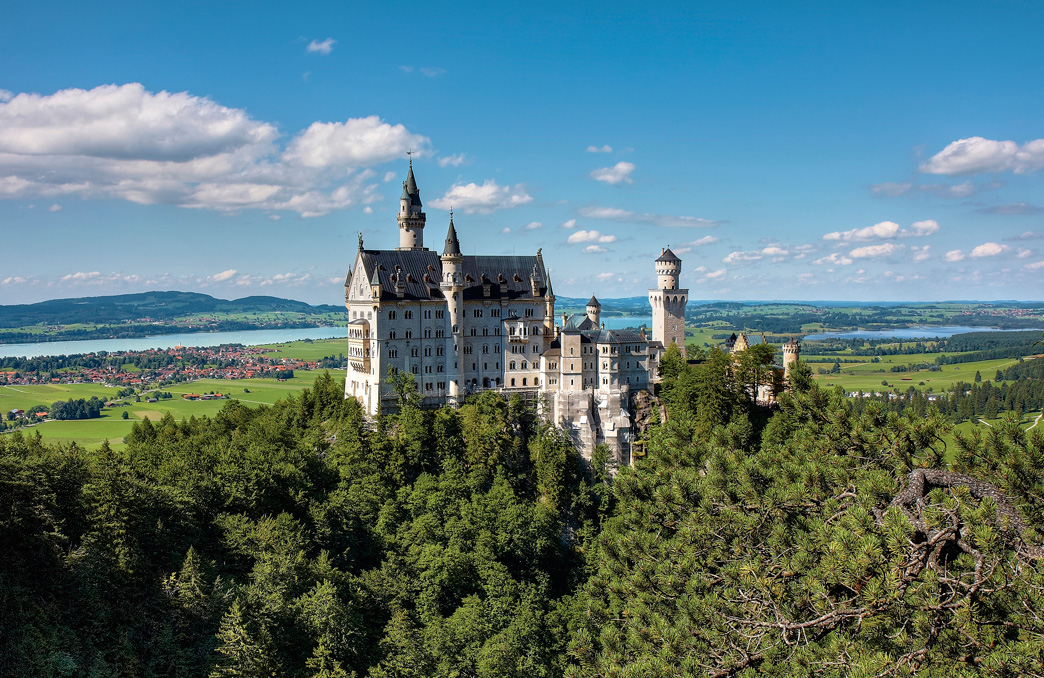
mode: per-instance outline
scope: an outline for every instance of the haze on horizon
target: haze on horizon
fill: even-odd
[[[427,216],[426,246],[440,248],[452,206],[464,254],[544,253],[558,295],[643,296],[653,280],[652,260],[668,245],[684,259],[682,279],[695,300],[1038,300],[1044,298],[1044,90],[1037,86],[1044,50],[1038,35],[1044,16],[1040,3],[877,3],[867,6],[788,2],[742,9],[674,3],[634,12],[630,4],[439,7],[409,2],[389,7],[323,3],[304,9],[271,2],[236,5],[104,2],[77,7],[52,0],[7,8],[0,49],[0,217],[6,246],[0,270],[0,304],[175,288],[231,298],[260,294],[338,305],[360,231],[368,248],[393,248],[398,240],[394,215],[410,149]]]

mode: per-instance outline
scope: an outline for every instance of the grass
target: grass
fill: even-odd
[[[347,333],[345,338],[340,338],[316,340],[305,340],[275,344],[261,345],[257,348],[268,348],[277,352],[271,357],[286,357],[303,360],[318,360],[327,356],[335,356],[346,353],[347,345]]]
[[[125,400],[129,403],[126,407],[106,408],[99,419],[68,421],[48,421],[22,430],[30,435],[37,431],[49,442],[62,443],[76,442],[83,447],[97,448],[107,439],[114,448],[122,446],[122,439],[129,433],[134,422],[147,417],[151,420],[159,420],[169,411],[176,419],[214,415],[226,404],[228,400],[194,401],[184,400],[180,395],[191,393],[220,392],[249,405],[270,405],[280,399],[310,387],[323,371],[296,371],[294,379],[282,382],[272,379],[217,380],[211,379],[168,386],[161,390],[171,393],[175,398],[152,403],[136,402],[133,396]],[[90,398],[92,394],[105,399],[113,398],[117,389],[95,384],[14,386],[22,392],[15,391],[10,387],[0,388],[0,411],[5,412],[15,408],[24,409],[33,405],[71,398]],[[128,412],[129,419],[121,419],[124,411]],[[332,376],[339,379],[341,374],[332,372]]]
[[[911,386],[920,390],[942,392],[950,390],[957,381],[973,383],[975,373],[979,372],[983,381],[994,381],[995,373],[1017,363],[1019,359],[996,359],[940,366],[942,371],[933,372],[926,370],[907,372],[892,372],[888,369],[893,365],[909,365],[921,362],[933,363],[935,354],[924,354],[933,358],[923,361],[914,356],[883,356],[880,363],[841,363],[841,374],[816,374],[815,379],[824,385],[839,385],[847,391],[883,391],[898,388],[904,391]],[[813,372],[821,368],[829,367],[831,363],[812,363]],[[884,386],[881,381],[888,381]]]

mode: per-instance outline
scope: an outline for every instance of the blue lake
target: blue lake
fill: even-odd
[[[933,338],[933,337],[946,338],[958,334],[974,332],[1041,331],[1037,328],[1025,328],[1013,330],[1004,330],[987,327],[959,326],[917,326],[905,328],[882,330],[861,330],[842,332],[828,332],[806,335],[802,341],[812,341],[824,339],[883,339],[887,338],[904,339]]]
[[[180,345],[188,347],[202,347],[232,344],[252,345],[287,342],[308,339],[322,339],[347,337],[347,330],[343,327],[320,327],[316,328],[305,328],[169,334],[132,338],[44,342],[0,345],[0,357],[28,357],[82,354],[99,352],[138,351],[153,349],[167,349]]]

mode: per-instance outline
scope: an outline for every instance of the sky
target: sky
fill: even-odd
[[[0,303],[173,289],[233,298],[261,294],[339,305],[360,232],[368,249],[389,249],[399,244],[395,217],[410,150],[426,214],[425,245],[441,249],[451,209],[464,254],[532,254],[541,248],[558,296],[642,297],[655,281],[653,261],[667,245],[683,259],[681,282],[693,300],[818,300],[899,301],[1044,299],[1044,2],[721,2],[600,3],[80,2],[7,3],[0,36]]]

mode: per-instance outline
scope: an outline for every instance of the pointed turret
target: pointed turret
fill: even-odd
[[[420,198],[419,191],[414,174],[412,166],[412,157],[409,162],[408,176],[404,186],[406,191],[411,199],[411,203],[419,207],[422,205]]]
[[[461,255],[460,247],[453,220],[452,210],[451,209],[449,225],[444,247],[443,256],[457,256]]]
[[[593,295],[586,305],[586,312],[588,317],[596,329],[599,325],[600,319],[600,311],[601,305]]]

